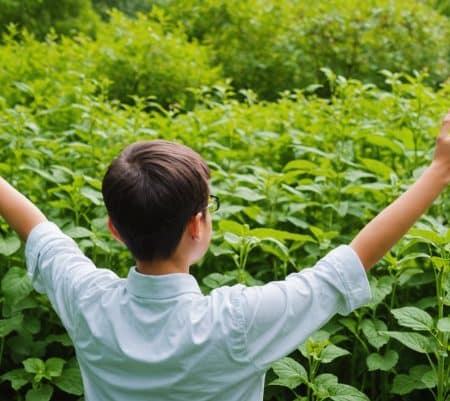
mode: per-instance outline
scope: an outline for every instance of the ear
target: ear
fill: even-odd
[[[190,237],[194,240],[198,239],[200,237],[202,225],[202,220],[203,216],[202,212],[199,212],[190,219],[187,226],[187,231]]]
[[[122,243],[123,243],[123,241],[119,233],[113,224],[110,217],[108,215],[107,225],[110,232],[115,239]]]

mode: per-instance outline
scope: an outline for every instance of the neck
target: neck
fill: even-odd
[[[180,262],[170,259],[164,260],[159,260],[147,262],[148,261],[136,261],[137,271],[142,274],[151,275],[163,275],[177,273],[189,273],[189,265],[185,263]]]

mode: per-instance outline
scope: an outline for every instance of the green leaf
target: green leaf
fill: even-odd
[[[440,236],[440,235],[435,232],[431,230],[419,229],[413,229],[408,232],[407,236],[421,240],[426,243],[428,243],[435,246],[438,245],[445,243],[445,238]]]
[[[6,238],[0,237],[0,253],[1,255],[10,256],[12,255],[20,249],[21,243],[19,239],[17,237],[13,236],[14,237],[10,237]]]
[[[234,254],[234,252],[233,250],[223,246],[223,245],[218,246],[220,245],[211,244],[209,248],[209,253],[210,251],[212,255],[217,256]]]
[[[66,230],[64,230],[65,234],[75,239],[79,238],[83,238],[92,237],[93,233],[89,230],[83,227],[76,226],[78,227],[73,227]]]
[[[26,372],[33,373],[44,373],[45,371],[45,364],[41,359],[35,358],[29,358],[25,360],[22,363],[24,366]]]
[[[357,181],[362,178],[373,178],[374,176],[373,174],[366,172],[368,171],[357,170],[351,169],[353,170],[347,171],[344,174],[344,178],[348,181],[353,182]]]
[[[221,220],[219,223],[219,227],[221,231],[225,233],[226,232],[234,234],[238,236],[247,236],[249,232],[249,230],[248,226],[243,225],[231,220]]]
[[[307,172],[316,170],[320,167],[315,164],[307,160],[293,160],[286,164],[283,170],[285,171],[292,170],[298,170]]]
[[[307,235],[298,234],[285,231],[268,228],[258,228],[250,230],[249,235],[262,239],[269,238],[273,238],[282,241],[287,240],[291,240],[301,242],[313,241],[312,240],[311,236]]]
[[[309,358],[311,356],[318,360],[321,353],[324,348],[330,345],[329,338],[331,334],[324,330],[319,330],[314,333],[303,343],[297,348],[302,354],[305,358]]]
[[[392,393],[397,394],[403,395],[409,393],[414,390],[419,389],[430,389],[436,387],[438,382],[437,377],[434,371],[429,366],[425,365],[417,365],[409,370],[409,375],[404,374],[400,374],[395,377],[391,391]]]
[[[381,147],[384,147],[389,149],[395,153],[399,154],[403,154],[404,152],[403,147],[393,140],[390,139],[384,136],[376,134],[372,134],[364,137],[365,141]]]
[[[72,341],[69,336],[65,333],[63,334],[51,334],[46,337],[45,338],[45,344],[58,343],[64,346],[65,347],[73,347],[73,345]]]
[[[23,369],[16,369],[9,371],[1,376],[2,381],[10,380],[11,384],[11,385],[14,390],[18,390],[26,384],[32,381],[33,376],[29,373],[28,373]]]
[[[250,205],[252,206],[248,206],[243,210],[246,215],[257,222],[258,224],[263,225],[266,223],[266,217],[264,212],[260,207],[255,204]]]
[[[234,278],[228,275],[223,274],[219,273],[212,273],[205,277],[204,277],[202,281],[205,286],[212,289],[220,287],[225,285],[229,283],[234,280]]]
[[[289,257],[289,249],[281,242],[275,239],[271,238],[265,238],[259,243],[260,249],[266,254],[271,254],[275,256],[280,262],[285,261],[289,261],[293,266],[294,264],[293,259]]]
[[[433,327],[433,320],[431,316],[426,312],[416,307],[403,307],[396,309],[392,309],[391,312],[397,320],[400,325],[404,327],[412,328],[413,330],[424,331],[430,331]]]
[[[328,387],[328,397],[334,401],[370,401],[368,397],[357,389],[349,385],[337,383]]]
[[[36,387],[29,390],[26,395],[25,400],[28,401],[48,401],[50,400],[53,393],[53,387],[49,384],[47,383],[43,384],[41,383],[39,387]]]
[[[339,323],[343,325],[345,327],[352,333],[355,335],[358,335],[358,330],[357,323],[353,318],[349,317],[346,317],[339,319]]]
[[[8,319],[0,319],[0,337],[4,337],[11,333],[13,331],[20,329],[23,321],[23,315],[24,314],[20,313]]]
[[[11,267],[6,273],[1,282],[1,287],[2,291],[7,299],[11,304],[18,302],[28,296],[32,291],[32,285],[30,280],[25,269],[17,267]]]
[[[403,395],[407,394],[411,392],[417,388],[417,381],[409,376],[404,374],[397,374],[394,378],[393,384],[391,389],[391,393],[396,394]]]
[[[416,365],[411,368],[409,372],[411,376],[419,380],[422,384],[422,388],[431,388],[436,387],[438,383],[438,379],[435,371],[428,365]]]
[[[40,331],[41,327],[41,321],[38,317],[34,316],[28,316],[24,321],[22,327],[26,330],[31,334],[36,334]]]
[[[297,362],[291,358],[286,357],[272,364],[272,368],[279,378],[270,383],[272,385],[279,385],[287,387],[292,389],[307,381],[307,373],[304,367]]]
[[[93,204],[97,206],[102,204],[102,193],[90,187],[86,186],[85,186],[81,188],[80,193],[86,198],[90,200]]]
[[[62,375],[53,379],[52,383],[62,390],[67,393],[72,394],[79,396],[83,395],[83,386],[81,374],[79,369],[77,365],[71,367],[66,367],[63,371]]]
[[[369,371],[379,370],[384,371],[388,371],[394,367],[397,363],[399,357],[397,352],[393,350],[388,350],[385,355],[377,353],[373,353],[368,356],[366,361]]]
[[[243,240],[243,237],[241,237],[235,234],[229,232],[225,232],[224,235],[224,240],[231,245],[239,246]]]
[[[378,319],[364,319],[361,324],[361,328],[365,336],[369,343],[377,349],[379,349],[389,341],[389,336],[380,334],[380,331],[386,331],[387,327],[385,323]]]
[[[322,363],[329,363],[338,358],[345,355],[349,355],[351,353],[350,352],[340,347],[333,345],[335,344],[330,344],[323,349],[320,354],[319,359]]]
[[[257,192],[246,187],[237,187],[230,195],[241,198],[245,200],[250,202],[254,202],[265,199],[265,196],[257,193]]]
[[[369,171],[374,173],[384,178],[384,179],[388,179],[394,172],[391,168],[381,161],[373,159],[365,158],[361,160],[363,164]]]
[[[45,362],[45,366],[46,372],[50,377],[54,377],[61,376],[64,364],[65,364],[65,360],[60,358],[54,357],[49,359]]]
[[[3,308],[3,312],[5,316],[12,316],[24,310],[29,309],[35,308],[40,306],[36,300],[30,295],[19,301],[14,302],[14,298],[10,299],[5,299],[4,307]],[[12,304],[9,302],[13,302]]]
[[[450,331],[450,317],[445,317],[443,318],[438,320],[437,325],[438,330],[443,332],[445,333],[449,333]]]
[[[369,306],[373,309],[385,299],[387,295],[389,295],[392,291],[392,287],[395,279],[389,276],[384,276],[378,279],[378,278],[372,276],[370,279],[370,283],[372,295],[372,299]]]
[[[428,353],[433,352],[436,348],[436,344],[429,338],[421,334],[412,332],[399,332],[392,331],[388,332],[382,332],[382,334],[385,334],[392,338],[393,338],[400,342],[407,347],[417,352],[422,353]]]
[[[338,384],[338,377],[333,374],[327,373],[326,373],[316,376],[313,383],[314,385],[320,393],[325,393],[327,392],[329,387],[333,385]]]

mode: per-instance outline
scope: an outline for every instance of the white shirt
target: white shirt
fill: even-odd
[[[26,250],[28,272],[37,291],[46,293],[73,341],[82,374],[86,401],[262,401],[265,372],[273,362],[295,350],[307,337],[323,325],[336,313],[347,314],[370,300],[370,289],[365,272],[355,252],[349,246],[341,246],[329,253],[315,266],[290,275],[283,281],[272,282],[262,286],[250,287],[239,285],[218,288],[206,296],[202,294],[194,277],[188,274],[173,274],[158,276],[141,275],[133,267],[125,280],[109,270],[96,268],[92,261],[83,255],[73,240],[62,233],[53,223],[45,222],[34,228],[27,241]]]

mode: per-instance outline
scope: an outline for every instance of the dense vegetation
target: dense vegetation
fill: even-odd
[[[220,196],[222,208],[215,216],[215,233],[209,254],[192,271],[206,293],[219,285],[264,283],[309,266],[334,247],[349,242],[358,229],[406,188],[431,160],[438,123],[450,105],[450,55],[448,5],[445,1],[367,1],[355,8],[350,0],[316,1],[314,9],[298,1],[229,0],[145,2],[102,1],[88,2],[45,1],[36,9],[33,2],[18,2],[0,0],[2,41],[0,53],[0,173],[41,207],[100,266],[110,267],[123,277],[133,262],[127,251],[108,235],[100,190],[100,181],[110,160],[127,144],[139,139],[162,138],[183,142],[202,153],[212,169],[212,192]],[[370,274],[374,301],[347,317],[337,316],[289,357],[276,363],[267,375],[266,400],[434,400],[448,401],[450,394],[449,334],[450,330],[450,202],[446,191],[428,213]],[[45,297],[34,292],[26,275],[23,247],[4,222],[0,222],[0,400],[80,400],[82,385],[71,343]],[[104,12],[112,5],[129,14]],[[133,17],[135,11],[152,11]]]

